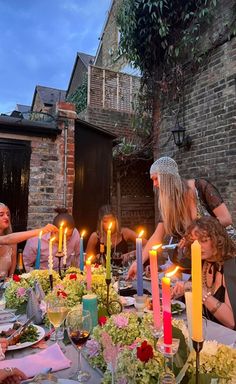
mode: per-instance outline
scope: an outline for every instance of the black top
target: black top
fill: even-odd
[[[221,280],[221,285],[217,290],[212,296],[216,298],[219,301],[223,303],[225,302],[225,288],[223,285],[223,268],[220,269],[222,270],[218,270],[221,274],[222,275]],[[206,318],[219,324],[223,324],[206,308],[203,304],[203,314]],[[213,281],[215,280],[215,276],[213,276]],[[216,270],[215,273],[216,275]]]
[[[122,261],[122,255],[127,253],[128,251],[128,244],[124,237],[122,233],[121,234],[122,238],[120,242],[111,247],[111,260],[114,266],[115,265],[120,265]],[[98,234],[96,248],[96,253],[99,254],[100,252],[100,239]],[[104,253],[106,254],[106,245]]]

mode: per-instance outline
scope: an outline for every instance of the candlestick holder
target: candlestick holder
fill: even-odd
[[[204,341],[195,341],[193,338],[192,340],[192,344],[194,349],[196,353],[196,368],[195,383],[198,384],[200,383],[199,378],[200,359],[200,353],[203,347],[203,345]]]
[[[122,304],[117,300],[112,300],[110,301],[109,297],[109,293],[110,289],[111,279],[106,279],[107,288],[107,292],[106,305],[107,311],[109,315],[118,314],[122,312]]]
[[[135,295],[134,296],[135,301],[134,305],[137,311],[138,318],[139,317],[143,317],[144,313],[144,309],[146,305],[147,295],[145,294],[141,296]]]
[[[50,288],[51,292],[53,289],[53,275],[51,274],[49,274],[49,278]]]
[[[180,340],[175,338],[172,339],[172,344],[166,344],[164,341],[164,336],[161,336],[157,342],[156,347],[159,352],[163,354],[164,358],[164,371],[161,375],[160,373],[159,382],[161,384],[171,384],[176,382],[175,380],[175,376],[173,372],[173,356],[177,353],[179,346]]]
[[[58,269],[60,278],[62,279],[61,263],[61,259],[64,257],[64,253],[62,252],[57,252],[55,256],[56,257],[58,258]]]

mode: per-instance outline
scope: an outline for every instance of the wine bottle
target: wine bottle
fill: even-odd
[[[14,273],[18,275],[20,275],[26,272],[23,261],[23,253],[22,249],[19,249],[18,252],[17,259],[17,263],[16,268]]]

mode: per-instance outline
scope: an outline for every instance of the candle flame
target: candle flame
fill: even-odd
[[[50,239],[51,244],[55,239],[57,237],[53,237],[51,238]]]
[[[64,222],[61,222],[60,225],[61,229],[64,225]]]
[[[143,236],[144,232],[144,230],[141,230],[138,236],[139,238]]]
[[[41,239],[43,232],[44,231],[40,231],[39,236],[40,240]]]
[[[86,232],[84,229],[81,234],[81,238],[83,238]]]
[[[152,250],[156,250],[160,248],[161,246],[162,248],[162,244],[156,244],[158,245],[154,245],[152,248]]]
[[[66,227],[64,231],[64,234],[67,234],[68,228]]]
[[[110,222],[108,228],[110,231],[112,227],[112,222]]]
[[[86,261],[86,265],[90,265],[93,257],[93,255],[91,255],[91,257],[90,255]]]
[[[166,277],[170,277],[174,275],[179,269],[179,266],[176,266],[174,270],[169,272],[165,274]]]

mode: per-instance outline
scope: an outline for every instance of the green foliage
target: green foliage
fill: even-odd
[[[76,107],[76,112],[79,113],[85,109],[86,109],[87,105],[87,91],[88,83],[87,74],[86,74],[83,79],[82,83],[76,90],[72,95],[67,98],[67,101],[70,102],[74,103]]]
[[[192,59],[196,58],[197,48],[196,48],[203,26],[211,20],[213,10],[216,5],[217,0],[124,0],[118,14],[117,21],[121,32],[120,45],[120,50],[135,67],[139,67],[144,75],[152,75],[157,69],[165,72],[174,67],[180,58],[187,52],[192,54]]]

